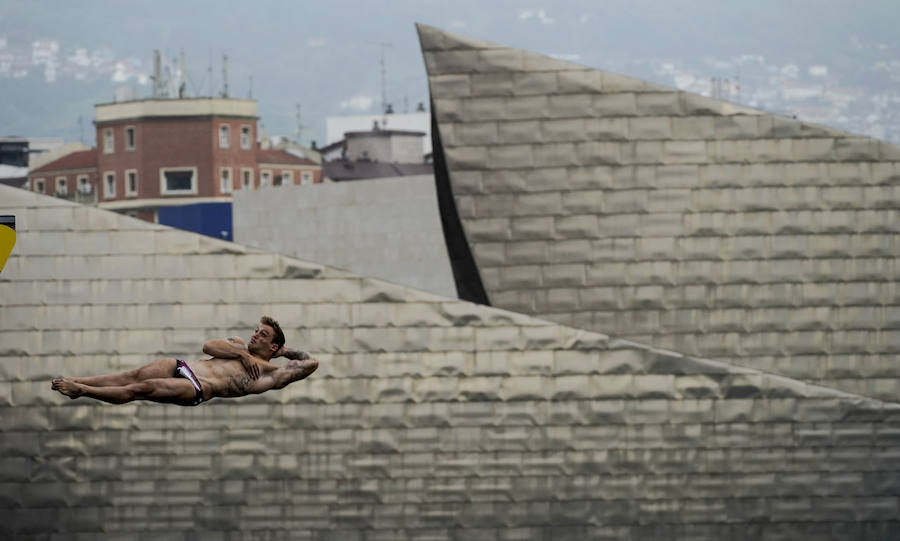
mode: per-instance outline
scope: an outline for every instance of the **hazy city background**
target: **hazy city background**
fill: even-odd
[[[79,2],[13,0],[0,6],[0,135],[49,136],[94,144],[93,105],[124,98],[149,98],[153,49],[160,49],[173,79],[183,52],[187,68],[186,96],[223,95],[224,87],[223,56],[228,55],[228,95],[240,98],[251,96],[258,101],[262,132],[299,137],[301,143],[324,142],[326,116],[379,113],[383,100],[400,114],[428,101],[426,78],[413,24],[418,21],[453,32],[540,52],[588,66],[608,70],[900,143],[900,3],[895,0],[691,1],[625,0],[540,3],[513,1],[442,1],[228,2],[159,0],[151,3],[102,0]]]

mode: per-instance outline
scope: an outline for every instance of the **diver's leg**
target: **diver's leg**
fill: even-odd
[[[72,381],[84,385],[94,387],[123,386],[145,380],[171,377],[174,372],[176,364],[176,360],[172,358],[165,358],[150,363],[141,367],[131,370],[116,374],[87,377],[82,377],[66,378]]]
[[[195,390],[191,382],[185,379],[168,377],[141,381],[122,386],[95,387],[76,382],[70,379],[61,379],[53,380],[52,388],[60,393],[73,399],[80,397],[86,397],[114,404],[122,404],[137,400],[145,400],[182,405],[192,405],[195,397]]]

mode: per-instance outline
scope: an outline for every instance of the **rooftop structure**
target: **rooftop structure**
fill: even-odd
[[[256,101],[247,99],[200,97],[194,98],[164,99],[156,98],[101,104],[95,105],[95,124],[102,124],[137,119],[181,117],[220,117],[241,118],[249,120],[258,120]]]
[[[327,117],[326,122],[326,141],[322,148],[344,139],[346,132],[371,130],[375,123],[384,130],[418,131],[425,132],[426,136],[422,140],[422,155],[428,154],[432,152],[431,129],[431,114],[425,110],[411,113],[396,113],[376,115],[356,115]]]

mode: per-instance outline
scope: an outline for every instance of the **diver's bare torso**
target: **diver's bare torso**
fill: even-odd
[[[260,370],[260,378],[253,381],[247,373],[240,360],[234,359],[209,358],[205,359],[185,361],[200,382],[203,392],[204,401],[217,397],[238,397],[257,392],[255,388],[260,379],[264,378],[279,367],[269,362],[257,360]]]

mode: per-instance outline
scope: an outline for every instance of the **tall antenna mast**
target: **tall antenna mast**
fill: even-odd
[[[225,98],[229,97],[228,83],[229,69],[228,56],[223,54],[223,86],[222,97]]]
[[[380,69],[381,111],[383,115],[387,110],[386,85],[386,64],[385,60],[386,54],[386,48],[393,45],[389,42],[382,42],[378,44],[381,46]]]
[[[161,93],[160,91],[162,85],[161,76],[161,59],[159,49],[154,49],[153,66],[153,82],[152,98],[159,98]]]
[[[302,144],[301,141],[302,131],[304,126],[302,122],[302,118],[301,105],[297,103],[296,108],[296,121],[295,140],[298,144]]]
[[[209,86],[209,94],[208,94],[210,98],[214,96],[213,71],[213,62],[212,51],[210,47],[209,52],[208,72]]]
[[[181,99],[185,97],[186,87],[187,82],[186,63],[186,57],[183,51],[180,54],[180,68],[178,91],[178,98]]]

